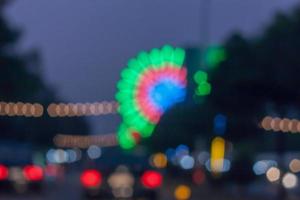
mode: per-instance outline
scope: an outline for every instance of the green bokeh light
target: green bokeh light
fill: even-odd
[[[207,81],[208,77],[207,73],[203,71],[200,70],[198,71],[194,74],[194,79],[197,84],[200,84]]]
[[[210,68],[214,68],[216,67],[222,62],[226,59],[226,52],[224,48],[222,47],[217,46],[213,47],[209,47],[206,51],[205,58],[205,62],[206,66]]]
[[[129,149],[133,148],[136,144],[135,140],[130,131],[126,126],[127,125],[121,124],[121,127],[120,125],[118,133],[117,138],[120,145],[123,149]]]
[[[200,83],[197,88],[196,91],[196,95],[201,96],[205,96],[210,94],[211,92],[211,87],[210,83],[206,82],[202,82],[204,83]]]
[[[181,67],[183,64],[185,56],[185,51],[183,49],[177,48],[176,48],[174,52],[174,60],[173,60],[175,65],[179,67]]]
[[[118,131],[118,139],[121,147],[125,149],[133,148],[136,144],[135,140],[132,135],[132,131],[137,132],[143,137],[147,137],[151,136],[155,128],[156,124],[151,123],[141,110],[138,105],[136,99],[136,93],[138,85],[140,78],[146,71],[150,69],[163,67],[166,65],[170,65],[174,67],[182,67],[184,61],[185,55],[185,50],[178,48],[174,48],[170,45],[166,45],[159,49],[153,49],[148,53],[143,51],[139,53],[137,57],[129,60],[127,66],[121,73],[121,80],[117,83],[117,87],[118,91],[115,96],[119,104],[118,111],[122,117],[123,122]]]

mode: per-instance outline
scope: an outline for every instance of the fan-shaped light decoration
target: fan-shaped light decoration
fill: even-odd
[[[133,147],[140,138],[140,137],[149,137],[152,133],[155,126],[164,112],[175,104],[184,100],[186,92],[186,69],[182,67],[184,61],[185,53],[183,49],[175,48],[167,45],[160,49],[153,49],[150,53],[142,52],[136,57],[130,60],[126,69],[121,72],[121,79],[117,85],[118,91],[116,95],[116,98],[119,104],[119,112],[123,118],[123,122],[118,131],[118,137],[121,147],[128,149]]]

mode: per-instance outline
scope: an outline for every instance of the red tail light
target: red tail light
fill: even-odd
[[[40,166],[32,165],[28,165],[23,168],[23,174],[26,180],[29,181],[41,181],[43,178],[44,177],[43,170]]]
[[[102,181],[102,176],[100,172],[96,170],[90,169],[92,170],[87,170],[82,173],[80,177],[80,180],[83,186],[88,188],[99,187],[101,185]]]
[[[6,180],[8,177],[8,168],[6,166],[2,165],[0,165],[0,182],[2,180]]]
[[[144,173],[141,178],[141,181],[144,187],[151,189],[154,189],[160,187],[162,183],[163,179],[162,175],[158,172],[151,170],[145,172]]]

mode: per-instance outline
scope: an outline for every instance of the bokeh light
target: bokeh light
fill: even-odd
[[[279,169],[275,167],[271,167],[267,172],[266,175],[267,179],[271,182],[275,182],[279,180],[280,178],[281,173]]]
[[[286,133],[300,133],[300,121],[295,119],[291,119],[285,118],[282,119],[277,117],[274,118],[269,116],[267,116],[263,118],[260,124],[260,125],[264,130],[269,131],[273,131],[277,132],[280,131]]]
[[[290,169],[293,173],[297,173],[300,172],[300,160],[298,159],[294,159],[289,163],[289,167]]]
[[[81,158],[80,157],[77,152],[78,151],[76,151],[73,149],[69,149],[67,150],[66,151],[67,155],[68,153],[68,158],[67,162],[70,163],[72,163],[77,161]]]
[[[142,183],[144,187],[151,189],[154,189],[160,187],[162,184],[163,179],[162,175],[158,172],[151,170],[149,170],[144,172],[141,178],[141,183]]]
[[[114,101],[102,101],[104,102],[84,103],[72,103],[64,104],[66,103],[61,103],[55,104],[57,103],[52,103],[48,106],[47,111],[50,117],[66,117],[93,116],[97,116],[102,115],[115,114],[117,111],[118,107],[118,103]]]
[[[87,150],[87,153],[90,159],[96,159],[100,158],[100,157],[102,153],[101,148],[95,145],[91,145]]]
[[[117,135],[117,141],[118,141],[120,146],[124,149],[132,149],[137,143],[136,137],[134,135],[135,131],[133,131],[126,126],[125,124],[121,124],[119,127],[119,129]]]
[[[83,172],[80,177],[80,180],[83,186],[89,188],[95,188],[100,186],[102,182],[102,174],[98,171],[94,169],[90,169]]]
[[[211,84],[207,82],[203,82],[205,83],[200,83],[196,89],[196,95],[201,96],[205,96],[210,94],[211,92]]]
[[[53,141],[56,146],[62,148],[82,148],[84,149],[90,147],[91,145],[95,145],[99,147],[106,147],[117,146],[118,144],[116,137],[116,134],[110,134],[90,135],[71,135],[59,134],[54,137]]]
[[[211,147],[211,156],[210,163],[211,171],[214,173],[218,173],[222,171],[224,166],[225,147],[225,141],[224,139],[220,137],[217,137],[213,139]]]
[[[152,162],[151,162],[154,167],[159,168],[165,168],[167,165],[168,160],[167,159],[166,155],[162,153],[158,153],[154,154],[151,158],[152,158]]]
[[[218,170],[217,172],[212,170],[211,167],[211,161],[210,159],[206,161],[205,165],[206,169],[210,172],[213,172],[215,176],[216,175],[219,173],[228,172],[231,168],[231,161],[227,159],[223,159],[218,162],[222,162],[223,163],[223,167]]]
[[[0,116],[9,116],[11,117],[16,116],[35,117],[40,117],[43,115],[44,109],[42,105],[37,103],[32,103],[34,104],[29,103],[17,102],[18,103],[8,102],[0,102]]]
[[[198,154],[197,159],[200,165],[205,165],[205,164],[210,158],[210,154],[208,152],[204,151],[202,152],[201,152]]]
[[[206,50],[204,58],[205,64],[207,67],[213,69],[220,65],[219,64],[225,60],[226,60],[226,56],[227,57],[225,48],[221,46],[211,46],[206,49]]]
[[[172,148],[168,148],[165,153],[167,157],[168,161],[172,162],[173,164],[176,160],[176,150]]]
[[[273,160],[259,160],[261,161],[257,161],[253,166],[253,170],[256,175],[261,175],[265,174],[268,170],[269,169],[272,167],[277,167],[277,162]]]
[[[218,135],[223,135],[225,132],[227,125],[227,117],[225,115],[221,114],[217,114],[214,119],[214,132]]]
[[[297,186],[298,182],[298,177],[294,174],[290,173],[286,173],[283,177],[282,179],[282,183],[285,188],[290,189],[295,188]]]
[[[135,182],[134,176],[130,173],[128,168],[125,166],[122,165],[117,167],[116,171],[109,176],[108,181],[109,186],[113,188],[129,187],[133,187],[133,186]]]
[[[206,176],[203,170],[201,169],[197,169],[193,172],[192,179],[193,177],[193,181],[196,185],[200,185],[204,183],[205,182]]]
[[[196,87],[195,94],[198,96],[205,96],[210,94],[211,92],[211,86],[209,82],[208,81],[208,75],[205,71],[199,70],[194,75],[194,81],[195,81],[197,86]]]
[[[2,165],[0,165],[0,181],[5,180],[6,180],[9,174],[8,169],[6,166]]]
[[[195,164],[195,161],[193,157],[188,155],[185,155],[181,157],[179,163],[182,169],[188,170],[193,168]]]
[[[118,139],[121,147],[125,149],[133,148],[136,144],[132,135],[132,133],[139,133],[140,136],[145,137],[150,137],[162,114],[168,109],[174,105],[184,100],[186,91],[186,69],[182,67],[185,55],[184,49],[174,48],[167,45],[160,49],[152,49],[149,53],[141,52],[136,58],[132,59],[128,62],[128,67],[121,72],[121,79],[117,85],[118,91],[116,95],[116,98],[119,104],[119,108],[118,110],[122,117],[123,122],[120,126],[118,133]]]
[[[185,185],[180,185],[175,188],[174,196],[176,200],[187,200],[191,198],[191,193],[192,195],[191,188],[189,186]]]
[[[65,150],[61,149],[49,149],[46,154],[46,159],[48,163],[53,164],[71,163],[75,162],[81,159],[81,151],[78,149],[69,149]]]
[[[35,165],[28,165],[24,167],[23,172],[24,176],[27,181],[41,181],[43,179],[44,175],[44,173],[42,167]]]
[[[199,84],[207,81],[208,77],[207,73],[201,70],[197,71],[194,75],[194,81]]]
[[[181,157],[189,154],[190,150],[188,146],[183,144],[181,144],[177,146],[175,154],[176,154],[176,157]]]

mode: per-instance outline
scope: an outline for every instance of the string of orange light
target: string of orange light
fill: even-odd
[[[117,112],[118,105],[117,102],[113,101],[109,102],[105,101],[101,102],[89,103],[67,103],[69,104],[61,103],[55,104],[53,103],[49,105],[47,109],[49,116],[54,117],[64,117],[85,116],[93,116],[102,115],[113,114]]]
[[[300,133],[300,121],[295,119],[292,119],[275,117],[265,116],[261,122],[261,127],[267,131],[272,131],[279,132],[279,131],[287,133],[287,132],[296,133]]]
[[[43,113],[44,109],[42,105],[37,103],[32,103],[34,104],[29,103],[17,102],[18,103],[8,102],[0,102],[0,116],[11,116],[9,117],[16,116],[35,117],[39,117],[43,115]]]
[[[106,147],[117,146],[118,144],[116,136],[116,134],[112,134],[94,135],[90,135],[86,136],[80,135],[71,135],[59,134],[54,137],[53,141],[56,146],[62,148],[87,148],[92,145],[95,145],[101,147]]]

